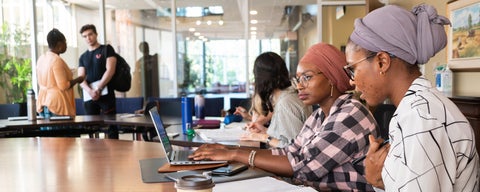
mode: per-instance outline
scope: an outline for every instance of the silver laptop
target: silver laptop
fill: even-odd
[[[160,116],[158,112],[157,107],[154,107],[149,110],[149,112],[152,120],[156,129],[160,142],[163,146],[167,160],[171,165],[187,165],[210,164],[214,164],[225,163],[228,161],[212,161],[208,160],[196,161],[187,157],[194,151],[188,150],[173,150],[168,136]]]

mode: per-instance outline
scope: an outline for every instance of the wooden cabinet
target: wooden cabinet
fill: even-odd
[[[480,97],[469,97],[458,96],[454,96],[449,98],[454,102],[469,121],[473,129],[474,129],[477,152],[480,154]]]

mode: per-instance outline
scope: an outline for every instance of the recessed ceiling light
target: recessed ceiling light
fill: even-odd
[[[224,23],[224,21],[223,20],[219,20],[218,23],[218,24],[222,26]]]
[[[196,36],[200,36],[200,32],[195,32],[194,35]]]
[[[207,25],[211,25],[212,23],[211,19],[210,21],[209,19],[207,22]]]
[[[257,27],[251,27],[250,30],[255,31],[257,30]]]
[[[189,28],[190,33],[191,32],[194,32],[195,30],[195,28]]]
[[[258,20],[251,20],[250,23],[253,24],[257,24],[258,22]]]
[[[257,15],[259,13],[255,10],[251,10],[250,13],[250,15]]]
[[[252,35],[256,35],[258,33],[255,31],[251,31],[251,32]]]
[[[196,23],[196,25],[201,25],[202,22],[199,20],[197,20]]]

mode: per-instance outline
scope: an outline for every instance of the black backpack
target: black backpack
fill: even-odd
[[[130,67],[123,57],[116,53],[115,52],[115,56],[117,60],[116,65],[115,73],[109,83],[109,85],[117,91],[122,92],[127,92],[131,87],[131,83],[132,77],[130,71]],[[106,52],[106,48],[105,46],[105,50]]]

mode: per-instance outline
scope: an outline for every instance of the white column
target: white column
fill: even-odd
[[[173,39],[172,44],[173,64],[173,70],[176,74],[177,73],[178,66],[177,65],[178,56],[177,43],[177,39],[176,32],[177,34],[176,23],[176,0],[171,0],[171,12],[172,16],[171,17],[172,37]],[[174,95],[178,95],[178,80],[176,75],[175,76],[174,74],[175,78],[173,78],[173,92],[176,94]]]
[[[36,22],[37,24],[36,11],[36,0],[32,0],[31,5],[31,10],[32,12],[30,25],[31,31],[31,58],[32,74],[31,72],[32,78],[31,85],[36,94],[35,95],[37,98],[38,94],[38,87],[36,71],[36,64],[38,56],[37,47],[37,29]]]

